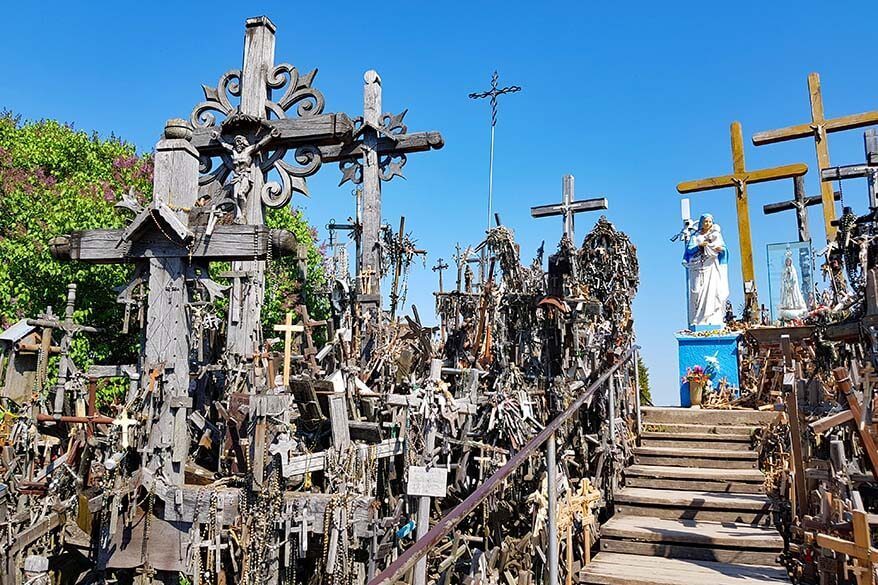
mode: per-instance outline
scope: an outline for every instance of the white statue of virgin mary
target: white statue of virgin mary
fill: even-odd
[[[726,246],[722,236],[720,226],[714,223],[712,214],[703,214],[700,218],[697,231],[689,237],[684,255],[684,264],[687,268],[689,292],[688,320],[690,326],[720,326],[724,325],[725,306],[729,296],[728,275],[728,255]]]

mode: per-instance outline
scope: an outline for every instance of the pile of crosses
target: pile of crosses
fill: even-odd
[[[828,134],[878,124],[878,111],[827,119],[824,114],[819,77],[811,73],[808,82],[812,117],[807,123],[752,135],[756,146],[803,138],[814,139],[821,182],[821,194],[806,197],[803,178],[808,169],[803,163],[753,171],[745,168],[742,125],[732,123],[733,174],[679,184],[681,194],[725,187],[735,188],[745,296],[743,319],[734,325],[744,331],[744,350],[741,365],[741,398],[723,407],[739,406],[779,411],[775,422],[758,432],[761,467],[766,475],[766,489],[775,499],[776,521],[787,542],[782,558],[796,582],[828,584],[873,583],[878,554],[871,531],[878,505],[878,420],[875,416],[878,363],[878,134],[874,129],[864,132],[865,162],[836,168],[829,163]],[[747,184],[792,178],[794,199],[764,206],[765,214],[794,209],[800,242],[811,241],[806,208],[822,204],[828,246],[821,253],[826,289],[812,294],[807,315],[772,326],[758,300],[754,277]],[[835,210],[842,190],[834,191],[831,181],[866,178],[868,213],[858,216],[843,201],[841,218],[836,219]]]
[[[243,68],[225,73],[187,119],[169,120],[156,147],[153,200],[142,206],[133,195],[123,196],[117,206],[132,217],[124,230],[86,230],[52,239],[51,250],[56,261],[130,264],[131,281],[118,295],[125,308],[125,328],[142,336],[137,363],[79,367],[70,356],[74,335],[101,335],[100,330],[73,321],[76,287],[71,284],[63,317],[51,312],[20,322],[0,336],[4,368],[0,440],[0,583],[98,582],[137,583],[347,583],[371,580],[450,508],[470,493],[625,352],[634,340],[631,304],[639,282],[636,253],[628,239],[603,218],[577,249],[573,235],[573,213],[607,206],[604,200],[574,202],[572,177],[566,178],[563,204],[534,209],[534,216],[563,215],[565,233],[544,274],[541,253],[532,266],[523,266],[510,230],[498,225],[477,248],[458,253],[457,290],[444,292],[440,261],[439,328],[424,327],[417,312],[400,319],[409,267],[419,251],[402,221],[397,234],[381,225],[381,183],[400,175],[408,154],[443,147],[438,132],[408,133],[403,117],[382,112],[381,78],[372,70],[365,75],[363,117],[324,113],[324,97],[313,85],[314,75],[274,61],[275,27],[266,17],[247,20]],[[559,477],[567,573],[588,561],[601,511],[609,504],[630,451],[629,428],[637,393],[634,367],[614,373],[614,381],[557,438],[563,446]],[[481,518],[468,520],[443,547],[447,557],[430,557],[431,575],[477,581],[515,573],[519,583],[538,582],[545,570],[547,470],[542,458],[536,457],[485,505]],[[338,162],[344,182],[357,185],[357,214],[351,224],[332,224],[327,289],[331,313],[314,320],[303,301],[266,335],[262,321],[266,274],[275,258],[296,258],[305,265],[305,250],[292,233],[265,226],[265,209],[285,207],[295,192],[306,193],[305,179],[330,162]],[[124,398],[102,412],[96,396],[99,381],[125,379]],[[349,276],[346,248],[334,240],[336,229],[350,230],[356,243],[355,275]],[[390,311],[382,308],[382,278],[391,278]],[[473,252],[482,253],[477,284],[470,268]],[[426,583],[426,561],[415,570],[413,582]]]

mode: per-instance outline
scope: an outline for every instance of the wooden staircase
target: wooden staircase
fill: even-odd
[[[721,411],[649,407],[642,410],[644,430],[641,445],[635,449],[637,463],[625,469],[625,486],[615,493],[615,514],[602,528],[600,552],[581,574],[581,583],[596,585],[738,585],[760,583],[789,583],[786,571],[774,561],[783,548],[782,538],[773,527],[769,500],[762,494],[762,474],[757,468],[757,454],[750,449],[752,432],[759,425],[772,419],[775,414],[755,411]]]

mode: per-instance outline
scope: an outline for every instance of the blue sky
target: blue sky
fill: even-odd
[[[326,111],[361,112],[363,72],[374,67],[382,75],[385,111],[407,109],[409,130],[441,130],[447,143],[442,151],[410,156],[405,179],[385,185],[384,215],[393,226],[403,213],[418,242],[429,251],[428,266],[412,273],[410,299],[427,315],[437,283],[431,267],[439,256],[450,260],[455,242],[478,242],[484,230],[489,129],[489,104],[466,99],[469,92],[485,90],[496,67],[502,84],[521,84],[523,92],[502,99],[498,128],[495,173],[495,208],[515,233],[527,261],[543,239],[552,251],[560,234],[560,219],[531,220],[528,207],[559,200],[562,174],[574,173],[579,197],[607,196],[610,206],[607,216],[638,245],[642,283],[635,305],[637,327],[658,403],[677,403],[676,330],[685,326],[685,291],[680,247],[668,239],[680,226],[676,182],[731,172],[729,123],[742,121],[750,169],[802,161],[809,166],[808,194],[818,193],[813,144],[807,141],[754,148],[748,139],[754,132],[808,121],[807,73],[821,73],[828,117],[878,109],[878,77],[869,70],[875,30],[869,18],[849,19],[835,14],[871,14],[872,2],[847,2],[831,10],[826,2],[645,3],[631,2],[376,3],[214,2],[202,7],[184,2],[125,3],[96,1],[87,3],[17,3],[6,10],[8,24],[0,38],[4,83],[0,85],[0,105],[31,119],[47,117],[74,123],[77,128],[123,137],[143,151],[151,149],[169,117],[186,117],[201,97],[200,84],[214,85],[224,70],[240,67],[245,18],[267,13],[277,25],[277,61],[319,71],[315,84],[326,95]],[[762,216],[761,205],[792,196],[792,181],[751,187],[751,213],[759,289],[767,301],[765,244],[796,239],[794,215]],[[311,199],[296,198],[320,232],[331,217],[341,222],[354,212],[350,185],[338,189],[339,170],[329,165],[309,181]],[[692,196],[693,215],[710,210],[722,226],[732,253],[730,272],[734,305],[742,303],[733,192],[725,189]],[[833,164],[860,163],[863,154],[861,130],[829,137]],[[845,184],[845,201],[862,212],[866,204],[864,183]],[[818,208],[811,212],[812,233],[822,244],[823,232]],[[578,216],[577,235],[583,237],[597,217]]]

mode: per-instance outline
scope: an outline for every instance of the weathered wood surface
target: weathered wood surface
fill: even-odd
[[[757,426],[771,422],[777,417],[777,413],[769,411],[741,410],[716,410],[655,407],[641,407],[644,424],[693,424],[717,426],[721,427],[726,425],[739,426]]]
[[[602,538],[600,547],[600,551],[644,556],[707,561],[748,565],[754,565],[775,566],[778,552],[773,550],[745,550],[734,548],[729,548],[690,546],[675,544],[628,540],[619,540],[608,538]]]
[[[325,147],[327,153],[333,153],[345,149],[344,143],[350,140],[353,130],[353,123],[347,115],[342,113],[332,113],[300,118],[287,118],[269,121],[270,126],[279,130],[280,135],[270,143],[270,150],[284,148],[293,149],[301,145],[321,146],[321,153]],[[193,132],[192,144],[202,155],[219,156],[225,153],[220,140],[212,136],[213,127],[197,128]],[[324,158],[322,162],[331,162]]]
[[[597,585],[750,585],[756,583],[789,583],[785,569],[778,567],[739,565],[713,562],[638,556],[612,553],[602,553],[583,571],[581,583]]]
[[[659,519],[634,516],[616,516],[603,525],[601,531],[602,537],[623,538],[644,541],[669,542],[704,545],[715,545],[744,548],[782,550],[783,540],[780,534],[773,528],[754,526],[748,524],[726,523],[712,521]]]
[[[293,234],[284,230],[269,230],[266,226],[246,225],[217,225],[210,237],[205,236],[205,228],[199,227],[192,230],[195,235],[191,248],[178,245],[159,232],[152,232],[133,242],[120,241],[121,230],[88,230],[52,239],[51,246],[52,256],[58,260],[75,260],[92,263],[121,263],[154,258],[203,258],[215,261],[225,261],[246,258],[266,259],[270,246],[273,257],[301,255],[302,251]]]

